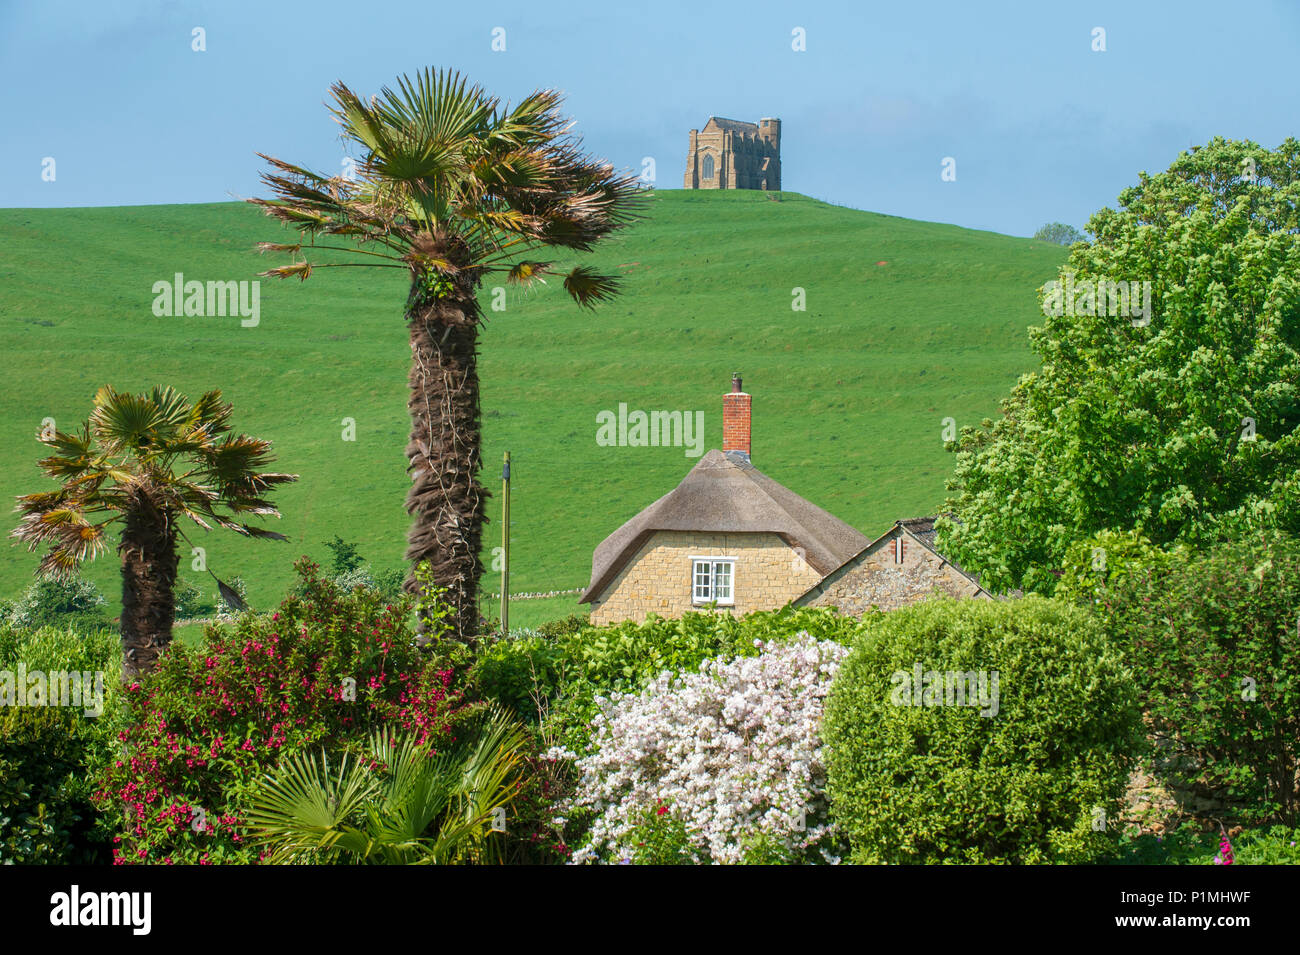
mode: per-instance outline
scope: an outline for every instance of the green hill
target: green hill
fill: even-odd
[[[872,536],[898,518],[934,512],[952,464],[939,438],[944,417],[969,425],[995,412],[998,400],[1032,363],[1025,331],[1036,315],[1035,289],[1054,274],[1065,250],[1034,241],[845,209],[787,192],[779,203],[759,192],[659,192],[647,218],[591,258],[625,275],[626,294],[591,314],[572,305],[556,283],[532,292],[508,289],[505,312],[491,311],[491,289],[482,296],[488,323],[482,337],[485,486],[498,490],[502,451],[512,452],[512,592],[585,586],[594,545],[634,513],[673,487],[696,461],[680,448],[599,447],[595,438],[597,412],[618,409],[704,411],[705,449],[720,444],[722,395],[737,370],[754,396],[754,464],[771,476]],[[45,487],[34,464],[43,450],[33,437],[47,416],[66,428],[83,419],[100,384],[135,390],[166,382],[192,395],[218,386],[235,405],[237,428],[274,441],[281,466],[302,478],[279,496],[289,545],[190,531],[219,575],[244,577],[253,604],[266,606],[284,591],[296,555],[328,556],[321,543],[336,534],[359,543],[361,553],[380,569],[400,565],[408,519],[404,512],[407,346],[402,272],[354,269],[321,271],[305,283],[262,280],[259,326],[245,329],[237,317],[154,317],[152,284],[182,272],[187,280],[239,280],[287,259],[256,257],[253,242],[290,235],[245,204],[0,211],[0,351],[5,384],[0,399],[0,498]],[[0,549],[0,598],[26,587],[37,559],[17,545]],[[116,598],[116,558],[109,555],[88,574]],[[489,502],[488,550],[500,540],[498,499]],[[344,418],[356,419],[356,442],[342,441]],[[795,287],[806,290],[806,312],[790,308]],[[183,576],[212,589],[184,559]]]

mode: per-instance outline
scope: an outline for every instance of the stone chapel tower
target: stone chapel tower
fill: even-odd
[[[764,118],[756,124],[711,116],[702,130],[690,130],[688,156],[683,186],[688,189],[752,189],[772,191],[781,191],[780,119]]]

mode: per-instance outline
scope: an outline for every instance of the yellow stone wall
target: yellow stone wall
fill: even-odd
[[[733,585],[735,605],[716,609],[742,614],[755,610],[779,608],[817,583],[822,578],[779,535],[768,533],[734,533],[730,534],[658,531],[645,542],[592,605],[591,622],[597,626],[631,619],[640,622],[651,611],[663,617],[677,617],[694,608],[692,601],[692,557],[736,557]]]
[[[893,542],[898,532],[877,549],[827,587],[825,592],[807,601],[806,605],[816,607],[834,607],[844,614],[861,615],[874,606],[882,610],[890,610],[934,596],[989,599],[987,594],[943,559],[914,540],[907,537],[902,566],[894,562]]]

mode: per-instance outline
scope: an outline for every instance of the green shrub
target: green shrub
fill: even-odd
[[[574,635],[587,627],[591,626],[589,614],[583,613],[573,613],[566,617],[556,620],[544,622],[536,627],[537,634],[548,639],[555,639]]]
[[[1097,610],[1124,651],[1141,688],[1150,725],[1161,750],[1157,766],[1170,786],[1221,802],[1224,819],[1252,824],[1268,821],[1300,823],[1300,796],[1295,785],[1300,763],[1300,543],[1291,538],[1272,537],[1225,543],[1203,553],[1190,553],[1140,574],[1131,575],[1104,589]]]
[[[105,598],[92,582],[80,576],[75,575],[64,578],[56,577],[42,577],[34,581],[11,607],[6,621],[19,628],[35,629],[47,626],[73,627],[78,630],[98,630],[112,625],[105,612]]]
[[[1212,865],[1220,855],[1220,834],[1218,828],[1201,831],[1186,826],[1160,837],[1149,834],[1134,836],[1125,834],[1114,857],[1106,860],[1108,864],[1133,865]],[[1260,865],[1300,865],[1300,829],[1275,826],[1262,829],[1247,829],[1231,837],[1235,864]]]
[[[376,589],[376,580],[366,567],[358,567],[332,575],[333,582],[342,590],[349,591],[359,588]]]
[[[337,534],[324,545],[331,555],[328,575],[341,590],[349,591],[359,587],[378,591],[386,600],[395,601],[401,598],[406,575],[405,569],[394,569],[376,572],[366,563],[355,542],[345,541]]]
[[[707,853],[692,843],[686,823],[667,805],[662,804],[655,807],[647,807],[642,813],[633,831],[633,847],[627,862],[636,865],[689,865],[704,864],[709,861]]]
[[[1135,683],[1095,622],[1081,609],[1038,597],[1009,601],[928,601],[869,619],[831,689],[824,725],[832,819],[851,844],[853,860],[862,863],[1086,862],[1114,850],[1118,826],[1102,824],[1117,817],[1133,757],[1142,744]],[[983,676],[982,685],[948,683],[936,684],[933,673]],[[919,670],[922,693],[909,692]]]
[[[355,543],[346,541],[336,534],[331,540],[326,542],[325,546],[331,553],[330,575],[336,578],[340,575],[349,573],[361,567],[364,562]]]
[[[404,592],[403,588],[406,576],[406,571],[402,569],[392,569],[378,572],[373,575],[375,589],[390,602],[399,600]]]
[[[1274,826],[1263,829],[1249,829],[1232,838],[1236,864],[1269,865],[1300,865],[1300,828],[1290,828],[1283,826]]]
[[[743,848],[742,865],[795,865],[807,862],[807,857],[791,850],[779,836],[769,832],[760,832],[743,839]]]
[[[213,614],[216,610],[216,604],[211,600],[206,598],[203,592],[195,585],[188,581],[178,579],[175,591],[175,615],[177,620],[189,620],[202,618]]]
[[[28,677],[38,671],[47,677],[61,671],[102,674],[103,708],[98,716],[86,715],[86,706],[0,705],[0,864],[81,864],[105,862],[111,858],[106,834],[99,826],[92,800],[94,778],[108,757],[114,732],[121,662],[119,637],[110,631],[80,632],[49,627],[33,630],[0,625],[0,669],[14,682],[2,691],[14,690],[13,705],[18,703],[17,673],[20,665]]]
[[[471,677],[477,695],[483,699],[496,702],[507,708],[522,719],[536,723],[540,718],[538,711],[539,704],[544,706],[556,697],[565,667],[565,645],[539,636],[525,636],[480,642]]]

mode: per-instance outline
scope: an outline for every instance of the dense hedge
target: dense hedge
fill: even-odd
[[[792,638],[803,630],[814,638],[847,642],[859,627],[858,621],[827,609],[787,608],[756,612],[737,617],[726,613],[690,612],[674,620],[651,615],[642,623],[629,622],[598,627],[589,625],[555,637],[533,636],[503,640],[482,650],[472,672],[472,683],[480,695],[508,706],[527,721],[546,721],[559,742],[581,754],[587,753],[591,722],[598,712],[595,697],[638,690],[661,673],[697,669],[703,661],[720,657],[750,656],[758,653],[757,643]]]
[[[1157,767],[1169,783],[1221,804],[1220,817],[1249,824],[1271,820],[1300,825],[1300,795],[1295,784],[1300,765],[1300,541],[1273,536],[1230,543],[1153,562],[1141,573],[1128,573],[1112,579],[1099,592],[1096,608],[1132,665],[1159,749]]]
[[[1119,827],[1115,824],[1133,756],[1141,745],[1137,691],[1119,656],[1085,611],[1041,597],[1007,601],[930,601],[869,619],[831,689],[824,726],[832,817],[851,844],[853,861],[865,863],[1012,862],[1085,862],[1113,852]],[[984,674],[985,701],[962,706],[955,687],[934,693],[930,673]],[[919,668],[922,692],[914,698],[905,693]]]
[[[94,776],[107,755],[113,731],[121,662],[119,637],[112,632],[95,630],[83,633],[64,628],[44,627],[34,630],[0,625],[0,671],[6,671],[14,696],[11,705],[0,707],[0,864],[82,864],[109,861],[108,836],[97,828],[97,815],[91,803]],[[102,674],[103,708],[98,716],[86,714],[86,707],[39,705],[19,705],[17,680],[20,665],[26,678],[39,671],[46,679],[59,670]]]

